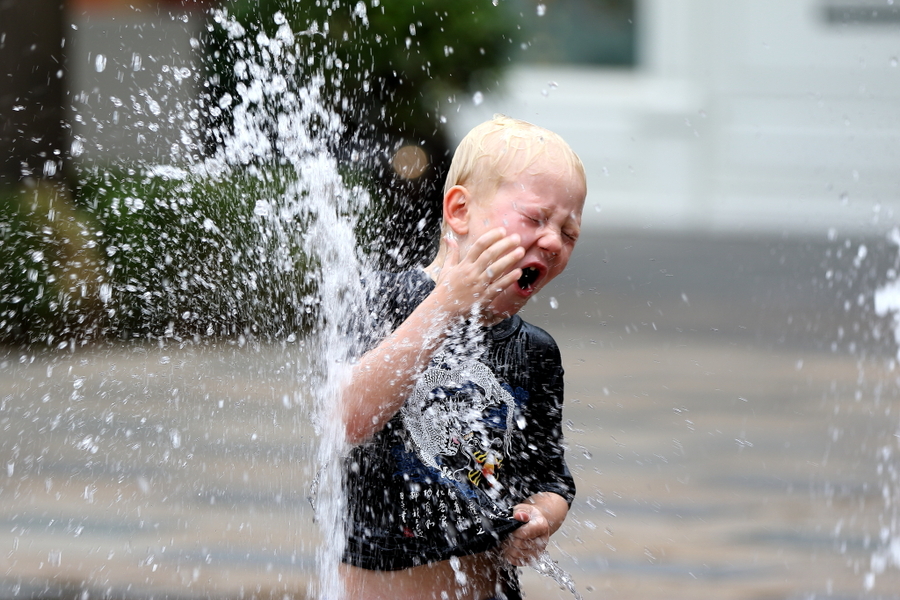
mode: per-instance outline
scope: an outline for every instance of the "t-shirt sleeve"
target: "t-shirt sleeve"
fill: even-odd
[[[523,432],[524,442],[522,461],[524,472],[521,473],[526,495],[542,492],[553,492],[564,498],[570,506],[575,496],[575,483],[565,459],[565,447],[562,430],[562,413],[564,393],[564,372],[558,347],[551,339],[531,364],[533,374],[537,375],[533,389],[535,397],[530,399],[523,413],[525,420]]]
[[[405,320],[428,293],[433,285],[420,271],[410,271],[401,274],[375,271],[362,282],[363,293],[345,326],[346,336],[349,344],[351,359],[358,358],[376,346]]]

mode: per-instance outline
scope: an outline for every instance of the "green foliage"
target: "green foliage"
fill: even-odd
[[[0,198],[0,259],[8,266],[0,276],[0,341],[55,345],[106,337],[195,337],[244,334],[281,337],[306,330],[316,315],[316,263],[302,248],[303,215],[299,215],[279,232],[256,213],[257,199],[290,196],[291,180],[284,171],[241,173],[217,180],[188,176],[170,177],[160,174],[99,172],[88,177],[78,189],[77,203],[57,190],[44,187]]]
[[[304,224],[295,221],[292,235],[279,239],[254,213],[257,199],[283,196],[290,182],[281,171],[240,173],[218,181],[148,175],[117,180],[107,172],[84,184],[81,195],[92,200],[91,212],[101,226],[107,272],[115,284],[110,291],[111,314],[130,335],[160,334],[230,335],[244,331],[262,335],[286,335],[305,327],[314,281],[299,236]]]
[[[73,208],[70,198],[64,186],[42,183],[19,190],[12,190],[0,195],[0,264],[4,265],[0,277],[0,340],[10,342],[29,342],[41,340],[50,344],[79,330],[90,329],[100,314],[98,298],[100,259],[97,244],[90,234],[83,215]]]

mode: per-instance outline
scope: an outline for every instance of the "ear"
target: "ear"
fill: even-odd
[[[443,199],[443,208],[444,220],[453,232],[460,236],[467,235],[469,229],[468,224],[470,213],[471,194],[466,188],[460,185],[455,185],[448,190]]]

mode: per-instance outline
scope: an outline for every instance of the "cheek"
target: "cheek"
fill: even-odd
[[[567,266],[569,260],[570,252],[564,249],[560,255],[556,259],[551,269],[551,273],[554,277],[562,272]]]

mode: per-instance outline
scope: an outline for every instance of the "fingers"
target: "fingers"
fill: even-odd
[[[519,505],[514,509],[513,518],[525,524],[510,534],[504,547],[504,556],[513,564],[517,566],[526,566],[532,563],[545,549],[549,541],[549,524],[537,508],[529,505]]]
[[[524,249],[520,246],[521,238],[517,234],[506,236],[504,228],[496,228],[484,234],[471,246],[466,254],[466,260],[471,262],[482,283],[486,290],[481,300],[489,301],[500,292],[508,287],[521,277],[521,271],[513,267],[524,255]]]
[[[503,228],[496,228],[482,235],[468,250],[466,258],[480,267],[489,277],[492,281],[506,274],[509,270],[524,254],[524,249],[520,248],[521,238],[516,234],[507,236]]]
[[[491,302],[498,294],[512,285],[521,277],[521,270],[514,266],[524,255],[525,251],[521,246],[521,238],[517,234],[507,236],[504,228],[495,228],[482,235],[462,254],[457,241],[449,236],[445,238],[448,249],[438,279],[444,292],[450,295],[448,305],[461,309],[474,304],[484,306]]]
[[[504,556],[513,564],[517,566],[526,566],[535,561],[546,548],[549,541],[549,535],[541,535],[527,538],[514,535],[528,526],[524,526],[512,534],[508,538],[503,550]]]

